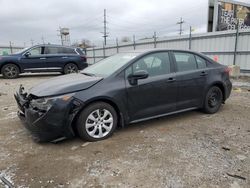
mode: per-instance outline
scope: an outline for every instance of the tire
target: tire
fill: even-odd
[[[8,64],[7,64],[3,66],[1,70],[1,74],[2,74],[4,78],[9,79],[13,79],[18,77],[20,73],[20,70],[18,66],[14,64],[10,64],[12,63]]]
[[[64,74],[77,73],[78,72],[78,68],[76,64],[72,63],[69,63],[65,65],[63,71]]]
[[[216,86],[212,86],[208,91],[205,98],[203,110],[205,113],[212,114],[216,113],[220,108],[223,101],[223,96],[222,92],[220,88]]]
[[[79,116],[76,122],[76,125],[77,131],[81,139],[86,140],[91,142],[103,140],[111,136],[116,128],[118,120],[116,112],[112,106],[104,102],[98,102],[90,105],[83,110]]]

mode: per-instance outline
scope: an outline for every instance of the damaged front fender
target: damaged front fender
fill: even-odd
[[[31,133],[36,141],[42,142],[47,141],[52,141],[61,137],[69,138],[74,136],[74,132],[71,125],[76,115],[83,106],[83,102],[78,100],[73,97],[66,101],[61,99],[58,99],[53,102],[53,104],[49,110],[45,112],[38,109],[34,108],[30,105],[29,106],[30,101],[27,97],[25,98],[20,92],[15,95],[20,111],[21,110],[18,114],[20,118],[25,126]]]

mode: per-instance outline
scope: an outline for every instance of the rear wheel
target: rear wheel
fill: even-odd
[[[207,113],[212,114],[217,112],[220,108],[223,100],[223,96],[222,92],[220,88],[216,86],[214,86],[210,88],[207,93],[206,96],[204,103],[204,105],[203,110]]]
[[[20,72],[19,67],[14,64],[7,64],[3,66],[1,70],[1,72],[4,78],[11,79],[16,78],[18,77]]]
[[[64,73],[63,71],[64,74],[77,73],[78,72],[78,68],[76,64],[72,63],[67,63],[69,64],[66,64],[64,68]]]
[[[102,102],[99,102],[92,104],[82,111],[77,121],[77,130],[81,138],[88,141],[97,141],[105,139],[112,135],[117,126],[117,114],[113,107],[110,105],[106,103]]]

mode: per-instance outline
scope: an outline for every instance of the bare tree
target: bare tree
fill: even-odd
[[[87,39],[82,39],[81,42],[77,42],[79,41],[73,43],[72,46],[83,48],[86,48],[91,47],[91,42]]]
[[[131,39],[129,37],[125,36],[121,38],[121,41],[124,42],[131,42]]]

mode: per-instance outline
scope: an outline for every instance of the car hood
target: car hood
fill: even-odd
[[[21,55],[19,54],[10,54],[8,55],[0,55],[0,62],[2,60],[6,60],[14,58],[17,58]]]
[[[103,79],[102,77],[87,76],[79,73],[77,74],[71,74],[63,76],[58,76],[58,77],[47,80],[33,87],[29,90],[29,93],[38,97],[43,97],[59,95],[63,94],[70,93],[82,90],[87,89],[91,87]]]

